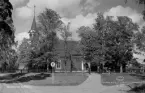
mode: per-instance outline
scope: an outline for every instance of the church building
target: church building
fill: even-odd
[[[64,42],[63,40],[59,40],[59,42],[56,50],[57,50],[59,58],[58,56],[58,58],[55,62],[55,71],[57,72],[72,71],[81,71],[86,69],[84,66],[84,62],[85,62],[81,54],[76,51],[77,49],[77,45],[78,47],[79,42],[75,41],[69,41],[68,43],[68,47],[71,48],[72,48],[72,50],[68,56],[67,54],[67,59],[69,60],[65,61],[65,53],[64,46]],[[35,16],[35,10],[34,12],[34,17],[32,23],[31,28],[29,32],[30,38],[33,38],[34,35],[39,35],[39,33],[37,29],[37,26]],[[38,39],[33,39],[35,40],[39,39],[37,38]],[[33,43],[33,41],[30,42]]]

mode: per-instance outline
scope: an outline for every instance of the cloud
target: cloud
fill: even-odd
[[[81,0],[86,2],[83,2],[82,11],[83,13],[84,11],[88,13],[88,12],[91,13],[89,12],[93,12],[97,9],[95,8],[100,5],[100,1],[99,3],[97,0]]]
[[[16,41],[18,41],[18,46],[21,44],[23,39],[26,38],[27,38],[28,40],[29,36],[28,32],[23,32],[16,34],[15,42]]]
[[[72,32],[73,38],[74,40],[78,40],[79,38],[76,32],[77,29],[81,26],[92,26],[95,20],[93,20],[97,17],[97,13],[88,13],[85,15],[83,15],[82,11],[87,11],[92,9],[92,11],[94,7],[100,4],[99,2],[95,3],[95,0],[61,0],[43,0],[44,1],[36,0],[30,0],[27,6],[22,7],[17,9],[17,13],[19,17],[24,18],[31,18],[29,17],[33,15],[33,5],[35,5],[37,6],[36,10],[37,14],[43,11],[44,8],[47,7],[52,9],[58,12],[59,12],[60,15],[62,15],[62,21],[66,24],[68,23],[66,22],[71,22],[70,31]],[[142,17],[142,14],[138,13],[136,10],[132,9],[129,7],[125,7],[118,5],[120,6],[113,7],[104,13],[104,16],[108,16],[106,15],[113,16],[126,16],[130,17],[133,21],[134,22],[139,24],[140,26],[144,24]],[[71,15],[76,15],[72,18],[66,17],[70,14]],[[80,3],[82,3],[82,5],[80,8]],[[81,2],[83,1],[83,3]],[[85,7],[87,8],[84,8]]]
[[[97,14],[95,13],[93,14],[91,13],[85,16],[81,15],[77,15],[76,17],[71,19],[63,18],[62,17],[62,21],[66,24],[69,22],[71,22],[70,29],[70,30],[72,33],[72,38],[73,40],[77,40],[81,39],[79,38],[77,33],[76,32],[79,27],[84,26],[88,26],[92,27],[92,25],[95,21],[95,19],[97,16]]]
[[[143,22],[143,18],[142,14],[139,13],[135,10],[129,7],[125,7],[118,5],[120,6],[113,7],[103,14],[106,16],[108,15],[109,16],[115,16],[113,17],[120,16],[127,16],[132,19],[132,21],[139,24],[140,26]]]
[[[26,6],[22,7],[16,9],[16,13],[17,17],[20,17],[18,18],[29,20],[31,17],[32,19],[33,14],[34,4],[36,7],[36,15],[37,15],[43,11],[45,7],[52,9],[58,13],[62,18],[62,19],[66,24],[69,20],[71,23],[70,29],[73,34],[73,39],[78,40],[78,36],[76,32],[77,28],[79,28],[81,26],[86,25],[84,26],[89,26],[93,23],[95,18],[96,18],[96,14],[94,13],[89,13],[91,12],[100,4],[97,0],[97,3],[96,0],[29,0],[29,1]]]
[[[129,7],[125,7],[118,5],[120,6],[113,7],[104,13],[105,18],[107,16],[114,16],[115,21],[118,15],[119,16],[127,16],[132,19],[133,22],[138,24],[139,26],[139,31],[141,31],[142,27],[145,26],[145,23],[143,19],[143,15],[142,14],[137,12],[138,11]]]
[[[16,14],[18,17],[26,19],[31,17],[33,14],[33,13],[32,9],[26,6],[19,8],[16,9]]]
[[[22,18],[26,18],[30,16],[26,16],[29,15],[32,15],[33,13],[33,7],[35,4],[36,8],[36,12],[37,14],[41,13],[44,9],[45,8],[49,8],[54,10],[58,13],[59,13],[61,17],[65,17],[69,18],[67,17],[71,18],[75,17],[75,16],[85,12],[87,12],[95,9],[93,8],[95,7],[100,4],[98,3],[100,2],[96,2],[96,0],[29,0],[29,1],[26,6],[22,7],[23,8],[18,8],[17,14],[23,14],[25,15],[21,15]],[[84,2],[82,5],[81,2]],[[26,15],[26,14],[23,13],[27,13],[28,14]],[[26,12],[27,11],[29,12]]]
[[[17,14],[23,14],[25,15],[21,15],[21,18],[26,18],[30,17],[26,15],[32,15],[33,11],[33,7],[35,4],[36,8],[36,13],[38,14],[42,12],[45,8],[49,8],[54,10],[58,12],[61,16],[75,15],[77,14],[81,11],[77,9],[79,8],[79,2],[82,0],[60,0],[62,1],[58,0],[29,0],[29,1],[26,6],[23,7],[18,9]],[[24,14],[25,12],[26,14]],[[27,12],[28,11],[30,12]]]
[[[18,4],[22,3],[26,0],[10,0],[10,1],[12,4],[14,6]]]

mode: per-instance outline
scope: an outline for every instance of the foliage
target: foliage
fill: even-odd
[[[139,68],[141,67],[141,64],[139,63],[138,62],[136,59],[132,59],[131,61],[132,67]]]
[[[145,51],[145,42],[144,44],[145,38],[145,26],[143,27],[142,27],[141,31],[140,31],[135,34],[135,37],[134,42],[137,48],[138,49],[142,51]]]
[[[128,17],[118,17],[118,21],[114,22],[109,20],[108,23],[111,23],[110,28],[114,28],[109,30],[108,36],[106,36],[106,42],[105,40],[106,44],[105,45],[108,49],[107,53],[105,53],[110,55],[106,55],[106,59],[108,59],[108,61],[114,61],[116,65],[121,64],[126,64],[126,62],[131,60],[133,56],[132,50],[133,48],[133,43],[132,41],[134,33],[133,32],[134,30],[138,30],[137,29],[136,23],[135,25]]]
[[[71,59],[71,56],[72,56],[71,51],[69,51],[68,42],[70,37],[72,36],[72,33],[69,31],[70,23],[67,24],[67,26],[65,26],[65,24],[64,25],[63,24],[60,32],[61,33],[61,36],[64,42],[64,52],[66,52],[64,53],[65,55],[64,56],[65,56],[65,60],[64,61],[65,61],[65,66],[66,66],[66,63],[68,61],[68,58],[69,58],[69,60],[71,61],[71,68],[72,68],[72,59]],[[70,56],[68,57],[68,56]]]
[[[99,46],[95,44],[98,44],[96,42],[98,41],[96,40],[97,36],[96,33],[92,31],[92,29],[88,27],[83,26],[79,28],[78,31],[79,35],[81,38],[80,45],[81,43],[80,47],[81,45],[81,50],[83,51],[82,55],[83,54],[85,60],[88,61],[92,61],[94,57],[93,56],[94,52],[95,53],[96,46],[97,47]]]
[[[12,11],[13,7],[11,3],[10,4],[9,0],[1,0],[0,3],[0,48],[1,60],[0,60],[3,65],[4,62],[8,62],[9,57],[11,57],[9,54],[10,51],[9,51],[14,43],[15,43],[14,40],[14,29],[12,17]]]
[[[26,62],[30,60],[30,56],[31,52],[30,53],[31,49],[30,45],[30,41],[31,40],[27,39],[24,38],[21,44],[18,49],[18,58],[17,62],[20,63]]]
[[[0,41],[1,45],[0,43],[1,51],[8,49],[9,48],[10,48],[13,43],[14,45],[14,28],[12,18],[12,12],[11,12],[13,8],[10,2],[8,1],[10,0],[1,0],[0,3]]]
[[[2,64],[2,69],[5,70],[16,70],[18,68],[17,59],[18,57],[16,51],[13,49],[8,49],[10,50],[6,50],[8,51],[6,56],[5,54],[4,56],[1,60],[2,62],[1,66]]]
[[[58,39],[57,37],[57,33],[60,29],[62,22],[60,19],[60,16],[54,11],[50,9],[45,9],[45,11],[38,16],[39,21],[39,25],[41,33],[40,39],[41,37],[40,44],[40,52],[38,52],[44,55],[42,56],[46,57],[44,58],[48,60],[48,62],[51,62],[55,60],[57,56],[56,53],[56,49],[55,51],[57,44]]]
[[[60,17],[56,12],[50,9],[45,9],[38,17],[38,23],[37,31],[34,32],[33,36],[29,39],[24,40],[20,46],[19,49],[21,51],[19,57],[20,55],[19,60],[21,60],[23,62],[28,62],[28,64],[27,65],[32,68],[32,67],[37,66],[37,67],[47,63],[48,64],[56,59],[57,55],[56,54],[55,48],[57,45],[58,38],[57,37],[57,30],[58,32],[60,28],[62,21],[61,23]]]
[[[8,70],[14,70],[18,68],[17,58],[18,60],[17,52],[13,49],[11,49],[9,53],[9,57],[10,55],[8,65]]]
[[[96,63],[96,60],[102,63],[106,62],[113,63],[113,67],[121,66],[122,65],[126,64],[126,62],[131,60],[133,56],[132,54],[133,44],[132,40],[134,35],[133,31],[136,30],[138,30],[138,26],[132,22],[132,20],[127,17],[118,17],[116,21],[114,21],[113,22],[112,17],[108,17],[105,19],[102,14],[98,14],[98,17],[96,18],[96,22],[94,25],[94,29],[92,29],[88,27],[81,27],[79,30],[80,34],[81,38],[82,50],[85,57],[86,61],[92,62],[95,61]]]
[[[72,35],[73,34],[69,31],[70,23],[71,25],[70,21],[67,25],[67,26],[64,24],[63,24],[60,32],[61,34],[61,36],[64,41],[68,41],[69,39]]]

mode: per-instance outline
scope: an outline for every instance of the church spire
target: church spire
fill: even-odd
[[[35,15],[35,8],[36,6],[34,4],[34,17],[32,23],[31,28],[29,32],[31,38],[32,34],[33,34],[38,31],[37,30]]]
[[[36,25],[35,12],[35,4],[34,6],[34,16],[31,28],[31,30],[36,30]]]

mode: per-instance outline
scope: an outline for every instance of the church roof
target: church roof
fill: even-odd
[[[33,21],[31,26],[31,30],[32,30],[36,31],[37,29],[35,17],[34,15]]]
[[[71,54],[74,56],[82,56],[80,52],[79,53],[80,47],[79,49],[78,42],[76,41],[68,41],[67,44],[68,48],[69,46],[68,51],[71,51]],[[64,41],[63,40],[59,40],[58,45],[57,43],[56,49],[58,56],[63,57],[65,56]]]

